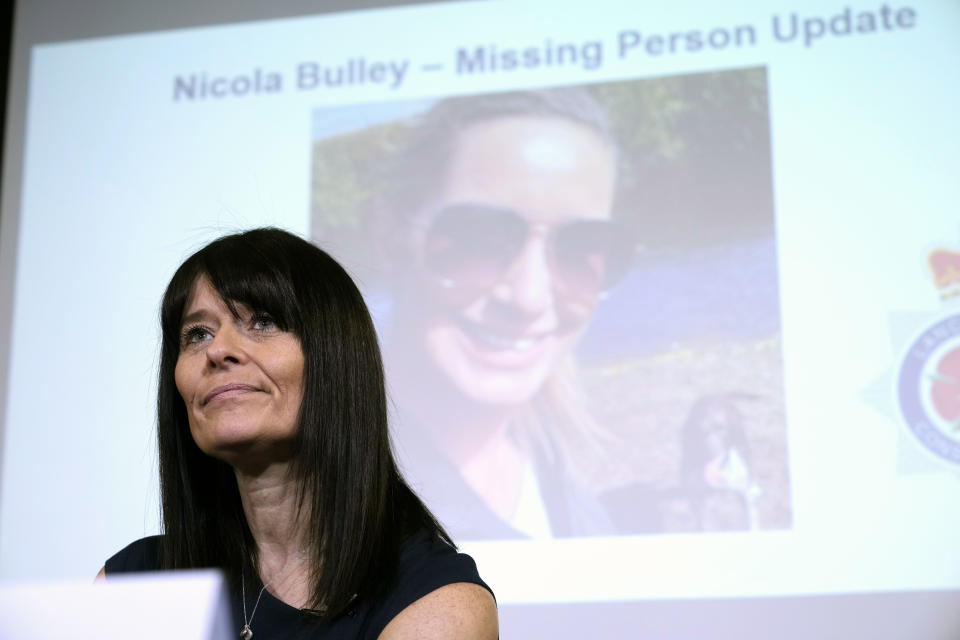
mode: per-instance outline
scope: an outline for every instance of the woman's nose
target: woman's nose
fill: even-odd
[[[237,330],[228,325],[220,328],[213,337],[208,345],[206,352],[209,362],[213,365],[219,367],[246,362],[246,354],[243,347],[242,337]]]
[[[547,240],[545,232],[534,229],[521,251],[502,279],[494,289],[494,297],[500,301],[509,304],[526,313],[537,314],[552,309],[554,302],[554,295],[552,279],[547,256]]]

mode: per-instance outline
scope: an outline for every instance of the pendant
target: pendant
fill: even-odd
[[[244,640],[249,640],[253,637],[253,633],[249,625],[250,624],[245,624],[242,629],[240,633],[240,637]]]

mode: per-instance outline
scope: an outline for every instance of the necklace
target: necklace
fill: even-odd
[[[299,560],[303,558],[305,554],[305,550],[301,550],[290,559],[288,560],[279,573],[261,587],[255,603],[248,619],[247,616],[245,589],[245,578],[241,567],[241,584],[244,624],[241,630],[240,634],[241,640],[251,640],[253,636],[251,625],[262,595],[269,585],[285,576],[288,570],[295,566],[294,560]]]

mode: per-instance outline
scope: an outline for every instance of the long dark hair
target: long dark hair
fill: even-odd
[[[257,549],[245,519],[232,467],[203,453],[192,440],[184,401],[175,386],[174,371],[179,355],[182,317],[186,301],[198,278],[206,278],[231,309],[238,304],[270,315],[282,329],[297,335],[304,356],[303,393],[293,471],[299,486],[300,512],[307,518],[313,573],[310,605],[325,619],[341,613],[354,597],[365,598],[390,582],[396,568],[400,544],[408,536],[421,529],[450,543],[449,537],[400,476],[390,448],[383,369],[375,330],[362,296],[345,270],[324,251],[288,232],[272,227],[224,236],[191,255],[175,273],[164,295],[161,310],[162,341],[158,397],[158,433],[162,511],[164,526],[160,555],[161,568],[220,567],[237,587],[241,575],[257,575]]]

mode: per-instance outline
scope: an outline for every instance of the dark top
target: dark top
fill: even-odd
[[[421,532],[408,539],[401,548],[397,578],[378,600],[372,601],[356,601],[345,613],[322,625],[317,625],[311,615],[288,605],[272,596],[268,590],[264,591],[251,625],[255,637],[266,639],[333,640],[376,639],[391,620],[406,607],[425,595],[445,585],[462,582],[477,584],[492,592],[480,577],[473,559],[450,546]],[[159,536],[153,536],[133,542],[105,562],[106,575],[128,572],[155,571],[158,567]],[[237,635],[243,624],[243,610],[239,594],[233,594],[231,602]],[[247,612],[251,611],[262,584],[258,581],[253,589],[247,588]]]

